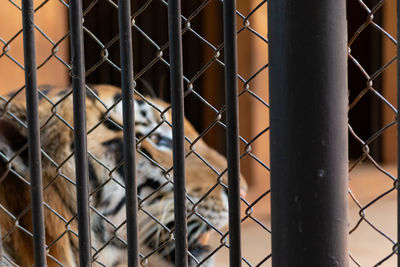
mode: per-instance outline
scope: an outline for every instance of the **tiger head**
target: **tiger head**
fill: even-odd
[[[125,177],[123,168],[124,164],[123,145],[121,89],[106,84],[89,87],[86,102],[88,135],[87,136],[90,192],[92,253],[94,266],[127,266],[125,181],[135,177]],[[149,266],[174,266],[174,215],[171,112],[168,104],[158,99],[135,95],[135,130],[137,146],[136,161],[136,180],[139,206],[138,218],[141,264]],[[39,113],[41,125],[42,161],[44,192],[46,241],[49,266],[77,266],[77,238],[75,172],[73,132],[72,98],[70,90],[59,90],[45,87],[40,100]],[[30,208],[28,162],[27,158],[26,109],[22,96],[14,96],[11,101],[4,99],[0,105],[0,224],[3,234],[5,259],[23,266],[32,264],[33,256],[25,251],[32,251],[31,238],[28,233],[32,231]],[[206,258],[209,252],[207,241],[209,234],[220,232],[228,221],[226,159],[203,141],[190,123],[185,119],[186,184],[187,198],[189,266],[194,266],[205,260],[203,266],[213,265]],[[243,178],[241,183],[242,191],[247,190]]]

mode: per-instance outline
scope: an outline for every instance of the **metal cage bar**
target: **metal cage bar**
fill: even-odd
[[[131,27],[131,12],[130,1],[123,0],[118,2],[120,42],[121,74],[122,94],[123,116],[124,150],[124,161],[125,191],[126,203],[127,225],[128,257],[128,267],[138,266],[139,261],[138,250],[138,236],[137,213],[138,208],[137,197],[135,158],[136,148],[134,116],[134,86],[133,63],[132,38]]]
[[[22,0],[22,7],[23,29],[23,36],[26,94],[27,116],[29,152],[30,183],[32,210],[35,267],[41,267],[46,266],[45,235],[43,201],[42,168],[41,157],[40,132],[40,126],[38,110],[38,96],[36,72],[36,62],[34,16],[33,0]]]
[[[77,191],[77,210],[79,238],[79,258],[80,266],[91,266],[91,245],[89,207],[89,194],[88,171],[87,142],[86,117],[85,69],[84,60],[83,26],[82,13],[82,4],[81,0],[70,0],[70,25],[71,55],[72,69],[71,73],[73,93],[74,129],[75,165]]]
[[[181,5],[180,0],[170,0],[168,3],[168,18],[170,63],[171,65],[170,73],[171,95],[172,114],[173,152],[174,191],[175,240],[175,266],[182,267],[188,266],[188,252],[187,229],[186,206],[185,169],[184,132],[183,75],[181,19]]]
[[[238,93],[237,74],[237,42],[236,38],[237,34],[236,29],[236,0],[226,0],[223,4],[224,38],[225,79],[225,88],[226,114],[227,124],[226,137],[227,147],[228,181],[229,222],[229,262],[231,267],[237,266],[241,266],[241,255],[240,200],[240,174],[239,151]]]
[[[347,43],[346,0],[334,1],[325,0],[313,1],[281,1],[268,1],[269,23],[268,21],[270,67],[269,71],[270,87],[271,164],[272,254],[272,263],[273,267],[288,266],[348,266],[347,238],[348,234],[347,203],[348,178],[347,95]]]

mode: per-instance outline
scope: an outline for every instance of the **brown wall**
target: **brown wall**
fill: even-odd
[[[395,107],[397,107],[396,95],[397,87],[397,61],[394,61],[383,73],[382,86],[383,84],[383,96]],[[383,158],[383,162],[388,163],[395,163],[397,158],[397,138],[396,129],[397,125],[395,125],[385,131],[383,135],[383,146],[382,150]],[[397,39],[396,18],[396,1],[385,1],[384,8],[383,27],[393,38]],[[392,58],[396,56],[396,46],[390,39],[383,35],[383,41],[382,45],[383,49],[383,64],[389,62]],[[383,125],[387,125],[395,120],[395,114],[387,105],[383,104],[382,107],[383,121]]]
[[[268,63],[268,45],[247,28],[238,35],[238,72],[248,81],[254,74]],[[240,121],[240,134],[248,141],[253,139],[261,132],[269,126],[269,109],[252,95],[249,91],[239,97]],[[256,160],[249,155],[241,160],[243,174],[244,172],[252,189],[250,193],[255,196],[258,196],[269,188],[269,172]],[[247,89],[255,94],[267,103],[269,102],[268,95],[268,68],[266,68],[248,82],[248,87],[243,83],[239,81],[239,92]],[[269,165],[269,131],[256,138],[251,144],[251,154],[256,157],[265,164]],[[267,5],[264,5],[249,18],[249,26],[263,37],[267,39]],[[238,1],[238,10],[246,15],[258,5],[260,1]],[[244,26],[242,20],[238,20],[238,29]],[[249,196],[250,200],[253,197]]]
[[[23,66],[24,62],[23,57],[23,41],[22,32],[18,33],[22,30],[22,24],[21,11],[8,1],[3,1],[0,10],[0,43],[2,50],[0,57],[0,95],[4,95],[7,92],[24,86],[24,72],[22,68],[11,59],[12,58]],[[37,71],[38,79],[38,84],[45,84],[64,85],[68,83],[68,70],[55,56],[51,56],[55,46],[41,34],[38,30],[34,33],[36,38],[37,64],[38,66],[44,62],[49,57],[51,58]],[[68,21],[67,14],[67,8],[58,1],[48,1],[44,6],[35,12],[35,23],[54,43],[58,42],[67,32]],[[67,38],[56,46],[59,50],[54,54],[68,63],[68,45],[69,39]],[[35,1],[36,8],[40,1]],[[21,1],[15,1],[19,5]]]
[[[268,55],[267,44],[258,37],[248,28],[241,30],[245,27],[243,19],[237,16],[237,27],[240,32],[237,37],[238,43],[238,74],[249,82],[246,84],[239,80],[238,85],[239,93],[245,91],[239,98],[239,112],[240,134],[245,140],[250,141],[255,138],[258,134],[268,127],[269,123],[269,119],[268,108],[253,96],[251,92],[255,94],[268,104],[268,69],[266,68],[253,78],[251,78],[257,71],[268,63]],[[254,195],[258,195],[269,188],[269,173],[253,156],[269,166],[269,134],[267,132],[254,140],[251,144],[251,152],[241,159],[241,170],[249,184],[250,188],[250,192],[254,192]],[[212,64],[205,74],[207,77],[204,82],[204,96],[212,104],[217,107],[223,105],[224,101],[224,93],[223,68],[217,64]],[[210,2],[207,6],[207,18],[204,22],[205,35],[204,37],[216,47],[223,42],[222,37],[222,7],[219,2]],[[267,9],[266,4],[249,17],[249,26],[263,37],[267,39]],[[219,148],[223,153],[222,143],[226,132],[215,127],[215,134],[205,136],[206,141],[212,146]],[[246,17],[259,3],[259,1],[254,1],[242,0],[237,2],[237,10]],[[204,115],[207,126],[215,117],[215,113],[205,110]],[[246,148],[241,141],[241,153],[245,153]],[[213,56],[207,55],[204,61],[210,60]],[[223,137],[215,138],[219,135]],[[219,60],[223,60],[222,56]]]

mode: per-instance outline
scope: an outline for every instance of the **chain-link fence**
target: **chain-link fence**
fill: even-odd
[[[269,211],[268,153],[257,144],[265,144],[268,137],[266,1],[238,2],[237,10],[231,9],[231,21],[237,20],[238,76],[231,76],[230,87],[238,83],[238,99],[234,91],[228,90],[234,105],[225,107],[224,74],[226,68],[224,56],[236,51],[223,43],[223,1],[182,2],[183,102],[188,119],[184,123],[185,142],[182,142],[185,161],[182,158],[173,164],[172,157],[180,149],[172,148],[173,125],[179,125],[180,113],[173,115],[174,109],[181,104],[175,102],[172,108],[167,103],[175,100],[169,97],[171,80],[178,76],[168,73],[176,71],[171,59],[179,61],[179,54],[172,56],[170,33],[179,33],[178,28],[169,29],[173,23],[173,14],[168,21],[168,4],[173,5],[174,1],[132,1],[131,17],[125,17],[130,6],[116,1],[83,1],[83,28],[84,50],[81,50],[82,40],[79,40],[79,1],[45,1],[33,4],[35,25],[29,19],[29,1],[7,1],[4,4],[4,21],[13,25],[1,33],[3,51],[0,57],[2,77],[12,77],[1,91],[1,191],[2,260],[6,266],[74,266],[79,262],[85,266],[92,261],[95,266],[128,266],[138,260],[142,266],[184,265],[186,260],[190,266],[223,266],[228,264],[229,252],[251,267],[270,263],[271,249],[257,244],[268,244],[270,239]],[[230,115],[239,101],[239,117],[244,120],[238,147],[243,174],[235,173],[228,183],[228,161],[222,154],[226,154],[227,108]],[[41,153],[42,163],[36,162],[41,157],[28,154],[28,136],[26,128],[34,130],[35,114],[28,111],[38,109],[37,127],[40,128]],[[240,204],[235,210],[242,212],[230,218],[230,225],[236,224],[242,227],[231,234],[228,231],[228,202]],[[25,96],[34,92],[36,82],[33,77],[36,58],[39,103],[26,106]],[[130,114],[135,114],[135,133],[129,133],[129,121],[123,121],[122,109],[131,108]],[[131,38],[125,36],[127,27],[132,28],[132,49],[125,47]],[[135,85],[134,109],[125,101],[133,97],[129,90]],[[134,137],[137,152],[125,151]],[[32,49],[25,50],[25,61],[22,48],[22,36]],[[186,167],[185,188],[178,170]],[[133,64],[134,79],[129,79],[129,64]],[[38,166],[36,174],[30,174],[29,166]],[[34,31],[36,42],[29,38],[29,29]],[[228,196],[228,188],[236,187],[237,191]],[[256,114],[264,114],[257,119],[245,121]],[[112,83],[124,89],[96,83]],[[21,26],[23,8],[26,20]],[[228,159],[230,163],[238,162],[239,158]],[[22,76],[27,73],[26,87]],[[86,91],[86,99],[84,103],[82,91]],[[138,202],[133,197],[137,190]],[[239,191],[244,198],[239,202]]]
[[[291,262],[302,263],[306,266],[342,266],[342,259],[335,252],[348,254],[346,245],[342,242],[340,232],[349,232],[349,266],[395,266],[397,249],[396,150],[396,13],[395,1],[347,1],[349,107],[349,202],[340,194],[346,190],[342,167],[347,150],[342,129],[346,96],[331,93],[345,88],[342,77],[345,64],[343,45],[346,31],[334,31],[343,26],[344,1],[289,8],[295,5],[263,0],[224,1],[220,0],[184,1],[145,0],[135,1],[96,0],[78,1],[47,0],[35,2],[6,0],[0,11],[0,73],[2,80],[0,92],[0,266],[90,266],[135,266],[136,261],[143,266],[271,266],[274,248],[274,265]],[[271,142],[274,167],[287,175],[277,182],[277,173],[271,175],[276,187],[272,208],[276,226],[273,239],[271,233],[270,155],[267,25],[275,30],[271,36],[282,36],[282,29],[289,29],[291,36],[268,52],[282,72],[290,68],[283,63],[297,62],[289,73],[302,75],[271,84],[272,99],[289,99],[287,108],[284,101],[276,102],[284,109],[275,118],[275,130],[284,125],[284,131]],[[337,208],[342,204],[348,206],[350,216],[343,221],[344,209]],[[291,86],[301,89],[298,97],[285,89]],[[333,56],[322,53],[327,47],[338,52]],[[312,108],[316,100],[321,109],[316,112]],[[290,113],[298,119],[288,124]],[[330,66],[329,74],[323,73],[324,66]],[[334,134],[323,137],[325,129]],[[35,103],[36,83],[39,103]],[[325,65],[323,59],[330,57],[331,61]],[[321,164],[315,171],[313,161]]]
[[[349,235],[351,266],[396,266],[397,241],[396,192],[397,185],[396,170],[396,133],[397,101],[396,97],[397,85],[396,65],[397,60],[396,49],[396,1],[351,1],[348,8],[354,12],[349,13],[349,122],[349,139],[351,161],[349,165],[350,225]]]

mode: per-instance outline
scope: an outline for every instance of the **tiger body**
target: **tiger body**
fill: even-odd
[[[87,138],[89,171],[90,213],[93,266],[127,267],[125,179],[133,179],[124,175],[121,89],[107,85],[92,86],[86,98]],[[138,220],[141,263],[147,266],[174,266],[174,242],[173,237],[174,217],[172,157],[172,136],[170,112],[168,104],[158,99],[135,95],[135,131],[137,142],[136,165],[136,179],[139,203]],[[78,240],[77,235],[75,169],[73,133],[73,105],[71,89],[42,88],[39,109],[41,132],[43,195],[48,266],[78,266]],[[32,242],[32,221],[30,205],[29,172],[26,125],[26,110],[24,95],[20,93],[0,100],[0,225],[3,235],[3,261],[7,264],[15,263],[19,266],[33,266]],[[228,216],[227,190],[223,184],[227,185],[226,176],[221,174],[226,168],[226,159],[204,143],[189,122],[185,120],[186,177],[189,253],[189,265],[194,266],[209,254],[208,247],[201,241],[214,229],[221,229],[227,224]],[[201,266],[212,266],[212,262],[208,260]],[[247,186],[242,180],[243,190]]]

